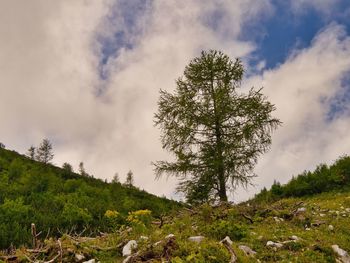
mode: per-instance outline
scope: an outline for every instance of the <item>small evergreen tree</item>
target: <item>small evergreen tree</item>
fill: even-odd
[[[44,139],[40,145],[36,152],[36,159],[41,162],[46,164],[50,162],[53,159],[54,155],[52,151],[52,146],[51,142],[47,139]]]
[[[115,173],[112,180],[112,183],[119,183],[120,182],[119,175],[118,173]]]
[[[127,174],[125,185],[130,187],[133,186],[134,182],[134,179],[133,174],[131,170],[129,170],[129,172]]]
[[[88,175],[85,170],[84,165],[83,161],[82,163],[81,161],[79,164],[79,173],[83,176],[87,176]]]
[[[27,154],[27,155],[31,160],[35,160],[35,153],[36,149],[33,145],[28,149]]]
[[[5,149],[5,145],[4,144],[0,142],[0,149]]]
[[[73,172],[73,168],[72,165],[66,162],[62,165],[62,167],[66,172],[71,173]]]

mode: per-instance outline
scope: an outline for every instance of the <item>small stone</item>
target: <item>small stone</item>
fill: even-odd
[[[321,216],[319,217],[325,217],[326,215],[322,213],[318,214]]]
[[[294,235],[289,238],[292,240],[294,240],[297,241],[301,239],[295,235]]]
[[[85,259],[85,256],[81,254],[75,254],[75,257],[76,261],[80,262],[81,261]]]
[[[283,247],[283,244],[279,243],[280,242],[267,241],[266,246],[275,247],[275,248],[279,248]]]
[[[244,245],[240,245],[239,248],[240,249],[248,256],[255,256],[255,255],[257,252],[253,250],[249,247]]]
[[[150,239],[146,236],[140,236],[140,240],[147,240]]]
[[[311,229],[307,227],[308,228],[305,228],[306,231],[310,231]]]
[[[130,256],[132,253],[132,249],[138,248],[137,247],[137,242],[135,240],[131,240],[123,247],[122,252],[123,256]]]
[[[299,213],[306,212],[306,208],[304,207],[300,207],[302,208],[298,208],[296,212]]]
[[[82,262],[85,263],[96,263],[96,260],[95,259],[91,259],[87,261]]]
[[[170,234],[166,236],[165,239],[175,238],[174,237],[176,236],[174,234]]]
[[[350,257],[348,253],[344,250],[342,249],[337,245],[333,245],[331,246],[334,252],[341,258],[341,262],[346,263],[350,263]]]
[[[346,208],[345,211],[349,213],[350,213],[350,208]]]
[[[334,231],[334,226],[333,225],[329,225],[328,228],[330,231]]]
[[[188,240],[194,242],[199,243],[204,240],[205,237],[203,236],[191,236],[193,237],[189,237]]]

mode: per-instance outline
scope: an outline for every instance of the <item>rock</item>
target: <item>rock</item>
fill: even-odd
[[[245,256],[256,256],[254,255],[258,252],[252,250],[250,247],[244,245],[240,245],[239,248],[240,249],[247,255]]]
[[[230,245],[234,244],[233,243],[231,239],[229,239],[231,238],[227,236],[221,241],[219,242],[221,243],[226,242]]]
[[[91,259],[87,261],[82,262],[85,263],[96,263],[96,260],[95,259]]]
[[[306,231],[310,231],[311,229],[307,227],[305,229]]]
[[[346,208],[345,211],[349,213],[350,213],[350,208]]]
[[[341,261],[341,262],[346,263],[350,263],[350,257],[348,253],[344,250],[342,249],[337,245],[333,245],[331,246],[334,252],[340,257]]]
[[[148,240],[148,237],[146,236],[140,236],[140,240]]]
[[[154,246],[157,246],[161,244],[163,242],[161,241],[156,241],[158,242],[154,243]]]
[[[81,254],[75,254],[75,257],[76,261],[80,262],[81,261],[85,259],[85,256]]]
[[[306,208],[304,207],[300,207],[302,208],[298,208],[296,212],[297,213],[301,213],[306,212]]]
[[[176,236],[174,234],[170,234],[166,236],[165,239],[175,238],[174,237]]]
[[[285,220],[283,218],[275,217],[273,217],[276,223],[277,222],[282,222]]]
[[[297,241],[301,239],[295,235],[294,235],[289,238],[292,240],[294,240]]]
[[[199,243],[204,240],[205,237],[203,236],[191,236],[193,237],[189,237],[188,240],[194,242]]]
[[[334,231],[334,229],[333,225],[329,225],[328,228],[330,231]]]
[[[283,244],[279,243],[280,242],[267,241],[266,246],[275,247],[275,248],[279,248],[283,247]]]
[[[322,213],[320,213],[319,216],[321,217],[325,217],[326,215]]]
[[[137,247],[137,242],[135,240],[131,240],[123,247],[122,251],[122,255],[125,256],[130,256],[132,253],[132,249],[138,248]]]

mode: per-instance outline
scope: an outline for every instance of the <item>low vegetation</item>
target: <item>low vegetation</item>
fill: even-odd
[[[32,239],[31,228],[31,223],[35,223],[38,230],[42,231],[40,237],[58,237],[65,233],[79,233],[83,231],[85,235],[95,235],[101,231],[108,232],[125,223],[129,212],[147,209],[152,211],[153,217],[157,218],[175,208],[181,206],[177,202],[155,196],[135,187],[130,184],[124,185],[118,182],[109,183],[94,178],[86,173],[78,174],[74,173],[69,165],[65,163],[64,170],[45,162],[41,162],[0,147],[0,248],[7,248],[11,246],[29,245]]]

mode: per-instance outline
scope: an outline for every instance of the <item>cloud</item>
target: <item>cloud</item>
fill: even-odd
[[[328,118],[334,98],[344,93],[344,89],[350,89],[342,85],[342,80],[350,70],[350,37],[346,35],[345,27],[335,24],[330,24],[315,37],[310,47],[302,50],[295,50],[285,62],[277,68],[265,71],[262,75],[253,77],[246,82],[246,86],[265,87],[264,92],[275,105],[277,109],[275,115],[283,121],[283,126],[277,130],[273,137],[272,150],[263,157],[256,170],[259,176],[256,181],[259,187],[272,185],[274,178],[284,183],[294,175],[300,174],[303,170],[313,169],[321,162],[330,163],[342,155],[348,153],[350,146],[350,140],[346,131],[350,130],[350,110],[346,107],[331,119]],[[249,195],[242,190],[240,198],[245,198]]]
[[[292,11],[297,14],[301,14],[305,13],[307,9],[311,8],[317,11],[321,12],[325,14],[330,15],[331,12],[335,10],[335,9],[341,1],[342,0],[292,0],[291,2],[290,0]]]

